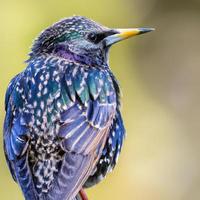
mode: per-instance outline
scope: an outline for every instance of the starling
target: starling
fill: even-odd
[[[27,62],[27,66],[25,70],[14,77],[11,81],[6,92],[5,103],[6,114],[4,124],[4,148],[6,160],[13,178],[20,186],[26,200],[64,200],[87,199],[83,189],[94,185],[100,182],[115,166],[124,140],[125,131],[120,111],[120,90],[118,83],[109,66],[108,59],[108,53],[112,44],[132,36],[148,32],[154,30],[149,28],[121,29],[111,29],[101,25],[85,17],[79,16],[74,16],[62,20],[45,29],[34,42]]]

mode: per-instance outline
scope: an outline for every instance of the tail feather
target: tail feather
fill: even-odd
[[[27,158],[28,157],[24,156],[22,158],[18,160],[15,164],[15,168],[17,181],[20,185],[23,192],[26,200],[39,200],[39,198],[36,193],[34,185],[32,179],[30,170],[27,164]]]

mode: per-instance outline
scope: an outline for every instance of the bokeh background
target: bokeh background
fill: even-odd
[[[87,191],[91,200],[100,200],[104,199],[117,200],[200,200],[200,121],[200,39],[199,35],[200,29],[200,0],[103,0],[99,1],[89,0],[48,0],[44,1],[34,0],[0,0],[0,127],[1,133],[4,114],[4,95],[9,80],[16,74],[24,69],[25,65],[23,61],[27,59],[27,54],[34,38],[46,27],[60,19],[75,14],[87,16],[110,27],[156,27],[155,32],[139,36],[116,45],[111,49],[110,62],[112,69],[120,82],[123,93],[122,105],[124,121],[127,131],[127,137],[118,165],[112,174],[108,175],[106,180],[97,186]],[[23,200],[22,195],[18,187],[12,180],[5,162],[2,146],[2,133],[0,139],[0,199],[9,200]]]

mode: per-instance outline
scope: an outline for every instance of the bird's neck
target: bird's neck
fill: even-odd
[[[90,66],[98,66],[102,67],[108,65],[106,64],[108,63],[104,62],[104,58],[100,55],[96,54],[85,54],[75,53],[71,51],[67,48],[64,48],[60,47],[62,48],[58,48],[52,53],[55,55],[62,58],[72,61],[77,62],[81,64],[84,64]]]
[[[37,57],[43,55],[47,56],[51,55],[75,62],[86,65],[96,67],[105,68],[109,68],[107,58],[107,54],[103,55],[101,53],[91,52],[86,54],[82,53],[75,53],[71,51],[65,46],[59,46],[53,50],[51,49],[44,53],[44,52],[35,53],[33,52],[29,53],[30,57],[26,62],[28,62],[35,59]]]

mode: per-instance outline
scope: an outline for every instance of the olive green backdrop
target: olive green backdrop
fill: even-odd
[[[108,175],[106,179],[99,185],[88,190],[89,197],[93,200],[187,200],[200,200],[200,132],[200,105],[200,41],[199,37],[200,25],[200,0],[194,0],[104,0],[99,1],[89,0],[42,0],[12,0],[0,0],[0,127],[1,133],[4,114],[4,94],[10,79],[16,74],[23,70],[25,66],[24,62],[27,58],[27,54],[34,38],[45,28],[60,19],[74,14],[87,16],[107,26],[122,28],[144,26],[157,28],[155,32],[139,36],[116,45],[112,49],[110,55],[110,62],[112,69],[120,82],[123,93],[122,105],[124,121],[127,131],[127,136],[118,164],[113,173]],[[22,194],[17,185],[12,180],[5,162],[2,146],[2,133],[0,139],[0,199],[7,200],[23,200]]]

